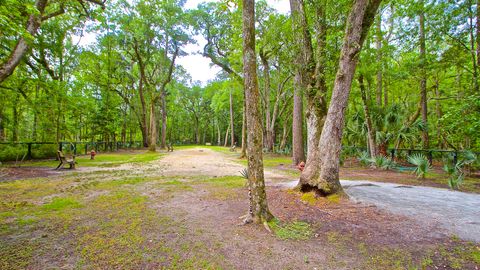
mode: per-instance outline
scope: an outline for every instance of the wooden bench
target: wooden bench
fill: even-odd
[[[173,152],[173,146],[171,144],[167,144],[167,152]]]
[[[56,168],[56,170],[63,168],[65,164],[67,164],[69,165],[69,169],[75,169],[75,165],[76,163],[75,159],[75,155],[72,156],[72,159],[67,159],[63,153],[62,151],[58,150],[57,153],[57,157],[60,162],[60,163]]]

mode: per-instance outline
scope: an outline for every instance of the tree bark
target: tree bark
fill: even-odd
[[[305,39],[305,35],[310,35],[304,33],[305,29],[302,23],[307,23],[304,20],[305,16],[303,8],[303,0],[290,0],[290,5],[292,17],[292,30],[295,36],[296,52],[295,62],[294,91],[294,97],[292,129],[292,161],[293,165],[298,165],[300,162],[305,161],[304,145],[303,138],[303,91],[302,66],[305,60],[301,50],[304,45]]]
[[[355,0],[349,15],[346,26],[344,41],[341,52],[331,100],[328,112],[319,143],[320,145],[321,171],[316,188],[319,193],[326,195],[338,193],[343,195],[343,190],[339,181],[339,164],[341,148],[341,143],[345,120],[345,112],[359,55],[369,30],[373,22],[381,0]]]
[[[151,151],[155,152],[156,151],[157,133],[156,120],[155,107],[155,103],[153,99],[150,103],[150,124],[149,128],[150,132],[149,137],[149,144],[148,148],[150,152]]]
[[[376,157],[378,153],[376,147],[376,135],[374,127],[372,123],[371,117],[370,114],[369,103],[366,96],[366,91],[362,74],[360,74],[358,78],[360,91],[361,91],[361,97],[362,99],[365,118],[367,129],[368,144],[370,155],[372,158]]]
[[[325,71],[326,53],[325,49],[327,32],[325,17],[325,1],[319,1],[316,5],[316,12],[317,20],[316,24],[317,36],[317,62],[315,62],[311,40],[311,37],[305,12],[303,0],[290,0],[294,31],[297,47],[300,51],[297,55],[296,63],[297,71],[300,74],[301,82],[300,88],[306,93],[307,99],[307,108],[306,112],[307,124],[307,155],[305,167],[300,176],[299,187],[304,191],[310,190],[311,186],[315,186],[315,182],[320,172],[320,162],[318,143],[321,133],[327,109],[327,106],[325,98],[327,90],[325,79]]]
[[[247,119],[246,112],[246,101],[245,92],[244,94],[243,112],[242,121],[242,140],[241,153],[240,158],[245,158],[247,154],[247,122],[246,117]]]
[[[286,118],[283,123],[283,128],[282,137],[280,145],[280,149],[283,150],[285,149],[288,136],[289,130],[288,125],[288,121]]]
[[[268,60],[268,53],[262,48],[259,54],[263,68],[264,86],[264,95],[263,99],[265,104],[264,106],[265,114],[265,129],[266,133],[265,142],[265,147],[268,152],[273,152],[274,142],[274,129],[270,126],[272,121],[271,117],[270,98],[270,68]]]
[[[225,135],[224,147],[227,147],[228,141],[228,137],[230,129],[230,128],[228,125]]]
[[[252,221],[258,223],[263,223],[268,221],[273,218],[268,208],[265,189],[263,163],[262,149],[263,145],[262,134],[262,126],[260,118],[259,101],[260,101],[256,70],[255,41],[255,27],[254,0],[243,0],[243,38],[244,88],[246,100],[247,139],[248,179],[250,194],[250,207],[249,214],[246,221]]]
[[[165,149],[166,148],[166,144],[167,126],[167,114],[166,97],[164,92],[163,92],[160,97],[161,97],[162,114],[162,118],[161,137],[161,149]]]
[[[420,1],[420,2],[419,27],[420,56],[421,82],[420,80],[421,102],[421,110],[422,120],[424,127],[422,134],[423,149],[429,149],[428,123],[427,100],[427,83],[426,60],[425,25],[425,17],[424,4],[423,0]]]
[[[217,132],[217,145],[220,146],[221,144],[221,132],[220,127],[218,119],[216,122]]]

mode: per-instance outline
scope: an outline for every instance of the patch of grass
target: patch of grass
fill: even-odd
[[[302,202],[308,203],[308,204],[313,206],[314,205],[316,204],[317,200],[316,196],[314,192],[310,192],[306,193],[303,193],[300,198]]]
[[[281,165],[288,165],[292,164],[292,158],[289,156],[278,155],[270,154],[264,154],[264,166],[267,167],[272,168],[277,167]]]
[[[268,223],[270,227],[273,231],[277,237],[283,240],[308,240],[313,234],[312,226],[308,223],[300,221],[295,221],[288,223],[281,223],[278,219],[274,219]]]
[[[330,195],[326,197],[329,202],[334,203],[339,203],[341,198],[341,196],[337,194],[333,194],[331,195]]]
[[[161,186],[166,186],[166,190],[167,192],[184,191],[192,191],[194,190],[193,187],[185,182],[177,180],[173,180],[169,181],[160,183]]]
[[[375,254],[370,254],[366,264],[369,269],[387,269],[396,270],[413,269],[417,269],[414,264],[411,256],[410,252],[400,249],[396,249],[384,248],[379,251],[374,253]]]
[[[222,176],[224,177],[210,178],[205,180],[201,180],[200,182],[210,184],[214,186],[220,187],[231,188],[240,188],[245,187],[246,183],[247,180],[240,176]]]
[[[110,187],[117,187],[123,185],[133,185],[150,181],[153,179],[147,177],[126,177],[128,178],[123,178],[111,180],[112,181],[102,182],[98,184],[100,185],[97,185],[101,188]]]
[[[55,197],[50,203],[43,205],[43,209],[46,210],[55,211],[59,211],[68,208],[78,208],[82,206],[78,201],[73,198],[67,197]]]
[[[75,157],[79,167],[113,167],[118,166],[122,164],[129,163],[145,163],[153,161],[161,158],[164,154],[157,152],[139,151],[137,152],[130,152],[104,153],[100,153],[96,155],[94,160],[91,160],[89,155]],[[40,161],[36,161],[26,162],[21,165],[23,166],[48,167],[53,168],[57,166],[59,162],[54,160],[44,160]]]
[[[32,260],[34,250],[36,249],[36,244],[31,240],[20,240],[13,243],[7,243],[0,240],[0,269],[27,269]]]

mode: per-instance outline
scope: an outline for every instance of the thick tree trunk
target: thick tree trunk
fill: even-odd
[[[294,96],[293,98],[294,102],[293,109],[292,132],[292,163],[297,166],[301,161],[305,161],[305,158],[303,142],[303,101],[302,92],[299,86],[294,86]],[[300,85],[301,81],[300,74],[296,74],[294,80],[294,85]]]
[[[273,218],[268,208],[265,189],[263,163],[262,148],[263,146],[261,116],[259,108],[259,104],[260,98],[257,79],[256,68],[255,43],[255,31],[254,0],[243,0],[243,39],[244,87],[246,101],[247,139],[248,179],[250,194],[250,205],[249,214],[246,221],[253,221],[257,223],[263,223]]]
[[[311,186],[315,186],[314,181],[317,179],[320,172],[320,162],[318,143],[322,129],[326,112],[326,104],[325,97],[327,90],[325,79],[325,64],[326,58],[325,54],[326,36],[325,7],[325,2],[323,1],[316,3],[316,9],[317,21],[316,25],[317,35],[317,63],[315,63],[311,41],[311,37],[304,8],[303,0],[290,0],[292,14],[294,33],[297,47],[300,51],[297,55],[296,64],[297,72],[300,74],[301,82],[300,88],[306,93],[307,99],[307,108],[306,112],[307,124],[307,155],[305,167],[300,176],[299,187],[305,191],[309,190]]]
[[[332,96],[326,119],[320,140],[321,173],[315,188],[323,195],[338,193],[342,194],[343,190],[339,181],[339,166],[341,147],[341,143],[345,120],[345,110],[347,106],[352,83],[359,55],[369,29],[373,22],[381,0],[355,0],[347,21],[344,41],[341,52],[337,74],[335,80]]]
[[[359,83],[359,87],[361,92],[361,96],[363,104],[364,113],[367,127],[367,130],[368,144],[370,155],[372,158],[376,157],[378,153],[376,147],[376,135],[374,127],[372,123],[371,117],[370,114],[369,103],[366,96],[366,91],[362,74],[360,74],[358,79]]]
[[[383,74],[383,63],[382,46],[382,42],[383,36],[382,38],[381,23],[382,19],[381,14],[378,14],[376,21],[376,34],[375,34],[376,52],[377,69],[376,78],[376,82],[377,80],[376,89],[376,103],[378,107],[382,106],[382,96]]]
[[[232,89],[230,89],[229,96],[230,117],[230,127],[232,132],[231,133],[231,138],[230,143],[231,141],[231,147],[233,147],[234,146],[236,142],[235,141],[234,124],[234,119],[233,104],[233,100]]]
[[[420,53],[420,57],[421,79],[420,83],[421,99],[421,105],[422,111],[421,109],[422,120],[424,127],[422,134],[423,149],[429,149],[428,123],[427,100],[427,81],[426,62],[425,23],[424,3],[423,0],[421,2],[419,18],[419,31]]]
[[[303,1],[299,0],[290,0],[290,4],[292,16],[292,30],[295,36],[296,51],[295,64],[294,91],[294,96],[292,130],[292,161],[293,165],[298,165],[300,162],[305,161],[304,145],[303,138],[303,99],[304,83],[302,71],[303,66],[306,57],[303,56],[301,48],[306,40],[305,35],[307,35],[310,43],[309,33],[303,33],[308,30],[302,24],[306,22],[303,7]],[[310,49],[311,51],[311,44]]]
[[[245,158],[247,154],[247,125],[246,106],[246,101],[245,92],[244,95],[244,104],[243,108],[242,125],[242,140],[241,153],[240,158]]]
[[[153,100],[152,99],[150,106],[150,124],[149,128],[150,132],[149,137],[149,143],[148,147],[149,151],[153,151],[154,152],[156,151],[157,135],[156,119],[155,108],[155,104]]]

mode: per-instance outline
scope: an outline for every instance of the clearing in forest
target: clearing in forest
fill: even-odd
[[[299,177],[275,165],[268,155],[265,159],[268,202],[270,209],[277,219],[270,223],[272,234],[259,225],[240,226],[240,217],[249,209],[245,180],[240,175],[244,161],[238,160],[238,155],[217,147],[183,147],[171,153],[154,154],[141,152],[125,153],[115,161],[102,163],[100,154],[97,163],[79,167],[76,171],[67,171],[46,177],[19,179],[0,183],[0,269],[84,268],[89,269],[333,269],[467,269],[477,269],[480,264],[480,248],[478,243],[463,240],[432,222],[421,222],[417,219],[382,210],[374,206],[333,197],[317,198],[309,193],[302,195],[282,185]]]

